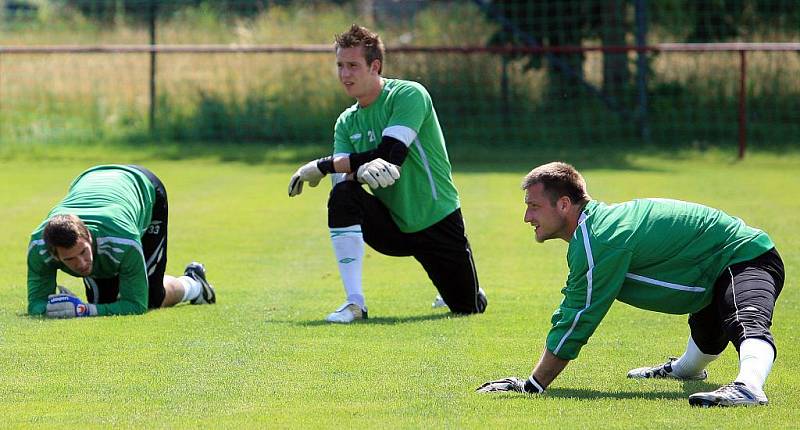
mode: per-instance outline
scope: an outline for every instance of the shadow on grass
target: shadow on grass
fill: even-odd
[[[597,169],[662,172],[666,169],[640,163],[641,158],[654,158],[679,161],[707,156],[714,160],[733,164],[738,163],[737,148],[728,144],[688,145],[637,145],[630,142],[583,144],[569,143],[524,146],[516,144],[483,144],[465,143],[448,145],[448,153],[455,172],[476,173],[515,173],[526,172],[538,165],[553,161],[565,161],[582,170]],[[294,143],[280,144],[248,143],[188,143],[171,142],[153,143],[144,142],[140,145],[118,144],[125,150],[131,148],[147,157],[163,160],[183,160],[201,158],[215,159],[221,162],[242,163],[250,165],[283,163],[300,165],[310,160],[331,154],[331,146],[323,144],[300,144]],[[797,154],[800,146],[794,149],[788,146],[778,152],[764,151],[770,153]]]
[[[663,172],[669,167],[654,167],[654,163],[642,163],[641,158],[655,158],[667,160],[681,160],[702,157],[708,154],[712,160],[734,164],[738,162],[736,148],[726,145],[691,146],[634,145],[630,142],[612,144],[602,143],[582,144],[571,143],[525,146],[517,144],[479,144],[471,143],[449,144],[448,149],[454,172],[461,173],[508,173],[523,174],[538,165],[557,160],[569,162],[581,170],[600,169]],[[27,144],[7,144],[0,147],[0,159],[24,158],[39,161],[78,160],[97,163],[120,162],[146,163],[151,160],[169,161],[210,160],[226,163],[239,163],[250,165],[286,164],[299,166],[309,160],[331,154],[331,147],[326,144],[319,144],[244,142],[193,142],[151,141],[143,139],[134,143],[122,140],[98,142],[43,142]],[[784,154],[800,154],[800,144],[794,149],[784,146]]]
[[[143,141],[135,143],[117,141],[77,145],[68,143],[58,144],[59,151],[51,151],[52,144],[47,143],[37,144],[41,147],[33,153],[30,145],[18,151],[9,150],[4,158],[11,158],[15,155],[56,160],[73,157],[107,159],[132,159],[142,163],[149,160],[178,161],[208,159],[224,163],[240,163],[248,165],[277,164],[300,165],[312,159],[331,154],[331,146],[312,144],[276,144],[221,142],[163,142]],[[639,155],[657,156],[661,153],[675,157],[674,151],[648,149],[624,145],[605,145],[583,146],[565,145],[545,147],[523,147],[516,145],[479,145],[461,144],[448,147],[450,159],[455,172],[480,173],[484,172],[513,173],[527,172],[534,166],[556,160],[566,161],[580,168],[627,170],[653,170],[635,164],[632,159]]]
[[[401,317],[384,317],[370,318],[366,320],[356,322],[356,324],[375,325],[397,325],[418,323],[421,322],[464,317],[453,313],[439,313],[435,314],[420,315]],[[322,320],[290,321],[277,321],[273,320],[267,322],[284,322],[307,327],[336,325],[331,323],[321,319]]]
[[[700,381],[683,382],[680,389],[661,391],[604,391],[588,389],[572,388],[553,388],[546,391],[545,397],[581,400],[595,400],[604,399],[627,400],[648,400],[657,401],[667,399],[673,400],[682,399],[688,399],[688,396],[694,393],[710,391],[717,389],[718,385]],[[518,401],[534,398],[527,396],[521,396],[515,393],[499,393],[491,395],[503,400],[514,400]]]
[[[512,173],[526,172],[534,166],[556,160],[567,161],[579,167],[587,167],[605,169],[643,170],[642,166],[637,166],[631,162],[631,157],[638,154],[657,155],[656,150],[638,148],[627,145],[613,145],[580,147],[567,145],[548,147],[528,147],[485,145],[460,145],[447,148],[455,171],[477,173],[485,172]],[[301,164],[315,158],[330,155],[331,147],[319,145],[283,145],[271,146],[254,143],[210,143],[206,144],[194,143],[163,143],[156,145],[149,144],[137,147],[139,151],[143,151],[151,157],[166,160],[180,160],[196,158],[211,158],[223,162],[239,162],[252,165],[275,163]]]
[[[719,386],[705,382],[692,381],[683,383],[680,390],[658,391],[654,392],[650,391],[646,392],[642,391],[622,391],[612,392],[586,389],[564,388],[559,388],[549,389],[546,393],[548,397],[571,398],[584,400],[601,399],[616,399],[620,400],[631,399],[658,400],[667,399],[687,399],[690,394],[701,392],[712,391],[720,387]]]

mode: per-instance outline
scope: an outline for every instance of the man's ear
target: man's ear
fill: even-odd
[[[377,59],[375,59],[370,65],[370,72],[374,74],[379,74],[382,66],[381,60]]]
[[[566,212],[571,208],[572,204],[572,202],[570,198],[566,196],[561,196],[557,202],[557,208],[562,212]]]

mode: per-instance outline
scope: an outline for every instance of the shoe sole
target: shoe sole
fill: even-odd
[[[332,314],[325,318],[326,322],[338,324],[348,324],[354,322],[368,319],[368,315],[366,311],[362,311],[362,314],[360,318],[354,318],[348,321],[338,320],[334,318],[332,318]]]
[[[664,377],[658,376],[646,376],[630,375],[630,374],[626,376],[629,379],[644,380],[649,379],[658,380],[656,379],[665,380],[690,381],[702,381],[707,379],[707,376],[701,377],[696,377],[682,378],[671,376]]]
[[[743,407],[756,406],[767,405],[769,401],[761,401],[759,400],[754,403],[747,402],[739,403],[733,403],[727,404],[720,401],[716,399],[711,399],[699,397],[690,398],[688,399],[690,406],[707,408],[714,407],[734,407],[745,406]]]
[[[189,273],[184,273],[185,276],[188,276],[200,283],[203,289],[201,294],[202,300],[193,301],[190,303],[194,305],[209,304],[214,304],[216,301],[216,296],[215,291],[211,285],[205,278],[204,269],[199,269],[197,270],[193,270]],[[202,276],[197,272],[202,272]]]
[[[212,286],[209,284],[201,282],[203,286],[203,298],[204,304],[214,304],[216,301],[216,296]],[[210,299],[206,297],[208,296],[206,295],[210,295]],[[211,294],[206,294],[209,293]]]
[[[203,298],[205,303],[210,304],[214,304],[216,301],[216,296],[215,291],[211,285],[204,279],[198,280],[201,284],[203,288]]]
[[[347,321],[343,320],[334,319],[328,318],[326,318],[326,322],[337,324],[348,324],[356,322],[365,320],[365,318],[355,318]]]
[[[679,377],[669,374],[666,376],[654,375],[643,375],[642,372],[646,371],[652,368],[639,368],[630,370],[628,373],[627,376],[628,379],[662,379],[684,381],[699,381],[706,380],[709,374],[704,370],[702,374],[688,377]]]

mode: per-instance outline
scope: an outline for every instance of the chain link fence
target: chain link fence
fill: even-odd
[[[800,2],[789,0],[702,0],[466,1],[248,1],[54,0],[0,1],[0,142],[147,140],[260,142],[266,144],[329,144],[337,114],[354,102],[341,91],[335,73],[332,37],[356,21],[379,31],[388,47],[384,76],[418,80],[430,90],[448,141],[486,145],[591,145],[597,142],[625,145],[648,143],[667,146],[714,145],[734,147],[743,140],[756,147],[787,147],[800,141],[800,47],[795,42],[800,41]]]

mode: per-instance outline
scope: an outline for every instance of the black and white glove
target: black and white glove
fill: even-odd
[[[400,169],[395,165],[380,158],[377,158],[360,166],[357,171],[356,177],[359,182],[368,184],[372,189],[385,188],[393,185],[400,176]]]
[[[544,387],[531,375],[527,381],[516,377],[510,377],[487,382],[478,387],[475,391],[480,393],[501,392],[517,392],[529,394],[540,394],[544,392]]]
[[[333,172],[333,166],[332,157],[325,157],[323,158],[311,161],[300,167],[293,175],[290,180],[288,191],[289,196],[292,197],[301,194],[303,189],[303,183],[308,182],[311,187],[316,187],[325,175]]]

